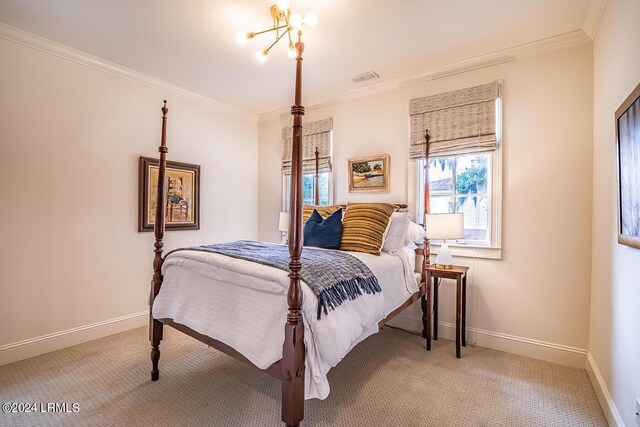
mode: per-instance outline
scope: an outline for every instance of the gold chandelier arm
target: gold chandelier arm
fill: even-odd
[[[237,39],[240,44],[245,44],[249,40],[259,35],[268,33],[275,32],[275,39],[267,48],[257,52],[256,57],[260,62],[264,62],[271,49],[286,35],[288,40],[288,56],[293,58],[297,57],[298,45],[303,46],[300,37],[300,31],[298,41],[294,41],[295,37],[291,33],[294,29],[292,25],[292,16],[296,18],[296,21],[300,21],[300,25],[304,24],[303,19],[298,14],[292,15],[290,8],[280,9],[276,3],[270,7],[270,13],[273,20],[273,27],[264,30],[253,32],[237,34]],[[314,21],[318,18],[313,17]]]
[[[282,25],[280,26],[279,26],[265,30],[255,32],[250,33],[254,36],[266,33],[288,27],[288,25]]]
[[[278,37],[276,39],[268,48],[263,51],[266,55],[270,50],[285,34],[289,34],[291,29],[290,28],[288,29]]]
[[[289,41],[289,47],[293,48],[293,43],[291,35],[291,31],[289,31],[291,30],[287,31],[287,33]],[[288,18],[287,20],[287,25],[288,23]]]
[[[287,11],[289,12],[284,14],[284,18],[287,28],[288,26],[289,31],[287,31],[288,38],[289,42],[289,47],[292,48],[293,48],[293,41],[290,33],[291,29],[290,20],[291,13],[290,9]]]

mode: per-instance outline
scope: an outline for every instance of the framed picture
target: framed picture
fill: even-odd
[[[191,164],[167,161],[165,186],[167,196],[165,202],[165,230],[199,230],[199,201],[200,179],[200,166]],[[159,159],[140,157],[139,162],[139,198],[138,231],[153,231],[155,222],[157,189],[159,168]]]
[[[349,192],[388,192],[390,188],[389,175],[389,154],[383,154],[374,156],[350,159],[348,160],[349,182]]]
[[[640,248],[640,84],[635,89],[615,112],[616,124],[618,180],[618,242],[625,245]]]

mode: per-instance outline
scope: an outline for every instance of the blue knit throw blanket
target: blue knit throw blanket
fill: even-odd
[[[322,313],[326,315],[330,311],[339,306],[346,300],[354,300],[364,294],[375,294],[381,291],[378,281],[369,268],[361,261],[352,255],[340,251],[305,247],[301,256],[302,269],[300,273],[301,277],[312,290],[318,299],[317,319],[320,320]],[[185,250],[209,252],[266,265],[289,272],[289,265],[290,257],[287,246],[283,245],[262,242],[248,241],[233,242],[183,248],[171,251],[166,255]]]

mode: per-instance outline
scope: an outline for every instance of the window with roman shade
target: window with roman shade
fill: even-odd
[[[306,123],[304,122],[302,136],[302,156],[303,162],[302,167],[303,173],[315,172],[315,151],[318,150],[319,164],[319,172],[330,172],[332,168],[331,161],[331,133],[333,126],[332,118]],[[281,169],[284,174],[291,174],[291,168],[293,128],[289,126],[282,129],[283,149]]]
[[[303,205],[314,205],[316,188],[315,171],[315,151],[318,150],[319,167],[318,172],[318,205],[327,206],[332,203],[333,195],[332,165],[333,123],[332,117],[322,120],[304,123],[302,134],[302,181]],[[281,168],[283,176],[282,211],[289,211],[289,203],[293,128],[289,126],[282,129],[283,148],[281,162]]]
[[[492,258],[500,258],[501,234],[501,151],[499,146],[501,139],[501,83],[495,82],[449,92],[410,100],[410,135],[409,158],[416,162],[416,220],[422,224],[424,216],[424,193],[426,173],[428,169],[430,196],[430,213],[448,213],[455,212],[464,214],[464,238],[451,243],[453,255],[469,255]],[[429,134],[429,164],[425,163],[425,132],[428,128]],[[436,246],[436,253],[438,242],[432,241]]]
[[[415,160],[425,158],[425,130],[429,128],[430,140],[429,157],[444,157],[465,154],[495,151],[497,142],[496,131],[496,100],[500,95],[500,87],[498,82],[487,84],[445,93],[410,100],[410,159]]]

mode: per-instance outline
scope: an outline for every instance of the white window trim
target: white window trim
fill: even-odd
[[[285,197],[288,191],[287,185],[287,181],[286,176],[289,175],[283,173],[281,183],[282,181],[281,188],[281,211],[288,212],[287,205],[287,201]],[[333,175],[334,177],[333,171],[330,170],[328,178],[328,193],[329,205],[333,205],[334,195],[334,182]]]
[[[491,176],[489,177],[491,189],[490,224],[491,244],[487,246],[460,244],[453,242],[447,242],[452,256],[471,258],[491,259],[502,260],[502,187],[503,165],[502,134],[502,107],[501,98],[497,98],[496,113],[496,130],[497,146],[491,157]],[[409,162],[413,165],[414,179],[410,180],[414,186],[414,200],[413,207],[424,206],[424,178],[418,162]],[[431,243],[430,244],[432,254],[437,255],[442,243]],[[416,222],[423,223],[424,219],[418,218],[416,213]]]

